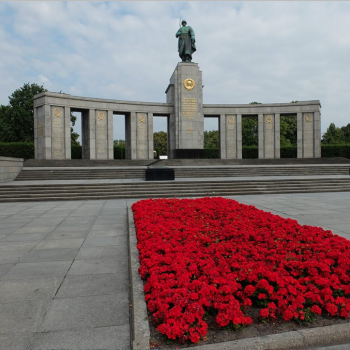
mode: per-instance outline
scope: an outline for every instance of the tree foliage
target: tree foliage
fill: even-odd
[[[258,144],[258,118],[256,117],[243,117],[242,120],[242,144],[245,146],[257,146]]]
[[[1,106],[0,111],[0,140],[6,142],[32,142],[34,139],[34,117],[33,96],[46,90],[42,85],[40,86],[35,83],[31,84],[27,83],[20,88],[14,91],[10,97],[9,95],[9,104],[6,106]]]
[[[154,149],[157,153],[158,157],[160,155],[167,155],[167,133],[163,131],[158,131],[160,132],[154,132],[153,135],[154,145]]]
[[[347,133],[350,128],[350,124],[349,124],[345,127],[342,128],[336,127],[334,123],[331,123],[324,134],[322,138],[322,143],[329,144],[342,144],[346,142],[346,138],[344,134],[348,135]]]
[[[281,146],[296,146],[297,144],[297,120],[296,116],[285,116],[281,115],[280,120],[280,142]]]
[[[204,149],[219,149],[219,135],[218,130],[214,130],[210,131],[204,131]]]
[[[114,140],[114,147],[118,147],[125,148],[125,140]]]

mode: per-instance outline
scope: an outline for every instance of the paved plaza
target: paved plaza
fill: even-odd
[[[94,201],[75,201],[0,203],[0,350],[79,349],[128,349],[130,342],[129,309],[128,257],[127,248],[127,207],[137,200],[98,200]],[[234,196],[236,200],[282,216],[296,219],[302,224],[320,226],[350,240],[350,192],[331,193]]]

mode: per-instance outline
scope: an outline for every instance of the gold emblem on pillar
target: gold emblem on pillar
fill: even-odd
[[[98,119],[100,120],[104,120],[104,113],[103,112],[99,112],[98,115]]]
[[[266,116],[265,121],[266,119],[266,123],[272,123],[272,119],[273,119],[271,115],[267,115],[269,116]]]
[[[141,114],[139,116],[139,121],[140,123],[144,123],[145,121],[145,116]]]
[[[305,117],[305,121],[307,122],[311,122],[312,118],[311,114],[306,114]]]
[[[61,116],[61,109],[59,108],[55,108],[54,111],[54,116],[58,118],[62,117]]]
[[[184,82],[184,86],[187,90],[191,90],[195,87],[195,83],[193,79],[187,78],[189,79],[185,79]]]
[[[234,122],[234,117],[233,116],[229,116],[227,120],[229,124],[233,124]]]

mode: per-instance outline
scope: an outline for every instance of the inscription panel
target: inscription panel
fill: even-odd
[[[64,121],[63,114],[64,116],[63,108],[57,107],[52,107],[51,113],[52,119],[52,145],[51,143],[52,151],[52,158],[55,159],[63,159],[64,157]]]
[[[183,98],[182,101],[182,113],[183,117],[190,119],[192,119],[197,116],[198,112],[198,106],[197,99],[195,98]]]

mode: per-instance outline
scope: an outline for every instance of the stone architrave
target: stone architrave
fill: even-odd
[[[194,63],[187,63],[183,62],[178,64],[170,80],[170,83],[166,91],[168,103],[172,102],[174,105],[174,113],[173,120],[170,115],[169,130],[169,139],[174,141],[170,144],[170,155],[174,149],[203,149],[204,145],[204,125],[203,110],[202,73],[199,69],[198,64]]]

